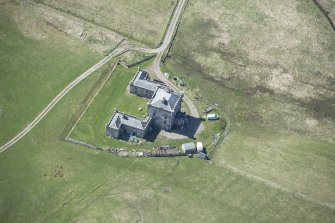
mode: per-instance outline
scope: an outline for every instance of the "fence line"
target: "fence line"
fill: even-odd
[[[91,145],[87,143],[82,142],[71,138],[70,137],[66,137],[64,141],[74,144],[80,145],[93,150],[98,150],[96,146]]]
[[[65,137],[65,139],[68,138],[81,119],[89,107],[90,107],[94,100],[101,90],[106,83],[108,79],[109,79],[111,75],[114,71],[118,64],[119,63],[116,63],[113,68],[107,76],[103,82],[100,87],[92,98],[91,100],[86,107],[77,120],[68,133]]]

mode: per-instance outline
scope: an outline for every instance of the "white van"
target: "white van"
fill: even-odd
[[[220,119],[218,118],[220,117],[215,114],[208,114],[207,116],[207,120],[215,120]]]

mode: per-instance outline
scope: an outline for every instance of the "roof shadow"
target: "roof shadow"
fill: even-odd
[[[187,120],[188,120],[187,124],[182,127],[184,128],[179,127],[175,127],[170,131],[173,133],[174,133],[185,136],[191,139],[196,139],[195,136],[195,135],[197,131],[200,126],[202,120],[200,118],[196,118],[192,116],[186,115]]]
[[[186,117],[188,121],[187,123],[183,128],[175,126],[171,131],[167,131],[167,132],[182,136],[195,140],[195,135],[197,131],[200,126],[202,120],[200,118],[196,118],[192,116],[186,115]],[[152,130],[146,134],[145,140],[149,141],[150,142],[155,142],[155,141],[160,133],[161,133],[161,129],[153,128],[152,129]]]
[[[152,128],[152,130],[147,132],[147,133],[144,139],[148,141],[149,142],[155,142],[155,141],[157,138],[161,131],[160,129]]]

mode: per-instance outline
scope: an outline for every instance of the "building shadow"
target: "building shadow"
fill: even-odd
[[[127,142],[129,142],[131,135],[132,134],[120,134],[119,139],[120,140]]]
[[[160,133],[162,131],[159,129],[152,128],[150,131],[148,131],[144,138],[146,141],[151,142],[155,142],[155,141]],[[125,134],[120,134],[119,138],[117,139],[127,142],[131,142],[131,138],[135,136],[132,135],[127,133]],[[136,139],[136,136],[135,137]]]
[[[170,132],[181,135],[187,137],[191,139],[196,139],[195,136],[195,135],[197,131],[200,126],[202,120],[200,118],[196,118],[192,116],[186,115],[187,120],[188,120],[187,124],[186,124],[182,127],[174,127]]]
[[[155,142],[155,141],[157,138],[161,131],[160,129],[152,128],[152,130],[147,132],[147,133],[144,139],[148,141],[149,142]]]
[[[197,131],[200,126],[202,121],[200,118],[196,118],[192,116],[186,115],[187,120],[188,120],[186,124],[182,127],[178,127],[176,126],[170,131],[163,130],[172,134],[178,135],[195,140],[195,135]],[[155,128],[151,127],[153,128],[149,131],[148,131],[144,139],[149,142],[154,142],[156,141],[158,136],[161,132],[162,130],[160,129]],[[129,141],[132,135],[128,134],[122,134],[119,139],[125,141]],[[170,138],[174,138],[173,136]],[[178,137],[175,138],[178,139]]]

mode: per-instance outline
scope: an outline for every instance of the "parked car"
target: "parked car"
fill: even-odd
[[[208,114],[207,116],[207,120],[218,120],[219,118],[219,116],[215,114]]]

